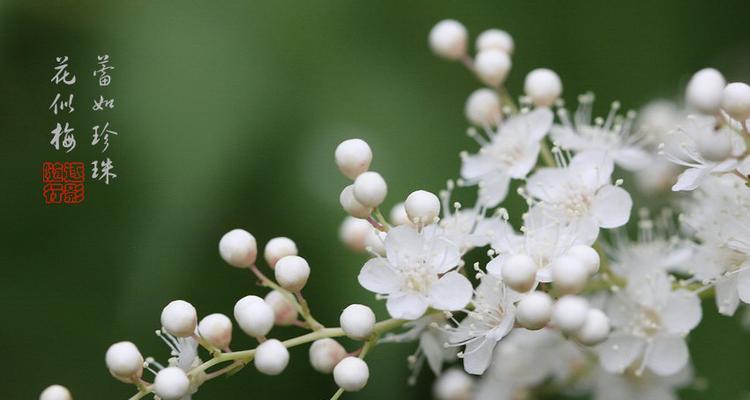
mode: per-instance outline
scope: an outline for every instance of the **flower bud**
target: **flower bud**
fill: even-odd
[[[273,268],[278,260],[285,256],[298,254],[298,250],[294,241],[286,237],[277,237],[270,240],[266,245],[264,251],[264,257],[269,266]]]
[[[587,300],[581,297],[573,295],[567,295],[559,299],[553,308],[552,321],[563,333],[570,334],[574,333],[580,329],[584,324],[588,315],[589,307]]]
[[[514,42],[512,36],[503,30],[495,29],[490,29],[481,33],[476,40],[476,46],[477,52],[493,49],[502,51],[509,55],[513,54],[514,48]]]
[[[310,362],[313,368],[317,371],[326,374],[331,373],[336,365],[344,358],[348,355],[343,346],[333,339],[329,338],[325,338],[317,340],[310,346],[309,353]]]
[[[576,334],[576,337],[581,344],[592,346],[603,342],[608,338],[610,330],[609,318],[607,317],[605,313],[597,309],[590,309],[587,314],[584,324]]]
[[[51,385],[44,390],[40,395],[39,400],[72,400],[73,398],[69,390],[63,386],[59,385]]]
[[[723,89],[721,107],[734,119],[743,123],[750,118],[750,86],[744,83],[738,82],[730,83]]]
[[[384,179],[379,173],[370,171],[360,174],[356,179],[353,186],[354,198],[361,204],[365,206],[374,208],[379,206],[384,200],[387,194],[387,185]]]
[[[451,60],[458,60],[466,55],[467,47],[468,33],[466,29],[460,22],[453,20],[443,20],[436,24],[429,33],[429,44],[433,52],[439,56]]]
[[[348,139],[339,144],[335,151],[335,161],[340,171],[347,177],[353,180],[362,173],[368,170],[373,156],[372,152],[368,144],[364,141],[360,139]]]
[[[292,292],[299,292],[306,284],[310,274],[310,266],[304,258],[297,256],[287,256],[282,258],[276,263],[275,272],[275,277],[280,286]]]
[[[127,341],[123,341],[114,344],[109,347],[105,356],[105,362],[111,374],[116,378],[124,382],[129,383],[136,381],[142,376],[143,366],[144,360],[139,350],[132,342]]]
[[[235,267],[242,268],[246,268],[254,265],[257,255],[257,244],[255,238],[248,232],[242,229],[234,229],[222,236],[219,245],[220,254],[224,261]]]
[[[345,245],[354,251],[361,252],[365,250],[367,237],[373,229],[372,225],[366,220],[349,216],[344,219],[339,230],[339,238]]]
[[[223,314],[218,313],[214,313],[203,318],[198,325],[198,331],[201,337],[213,346],[219,349],[225,349],[229,347],[232,337],[232,323],[230,319]]]
[[[524,90],[526,94],[537,107],[549,107],[559,98],[562,92],[562,84],[559,76],[552,70],[545,68],[538,68],[530,72],[526,77],[524,85]]]
[[[438,400],[472,400],[474,381],[469,375],[459,368],[451,368],[441,374],[435,382],[433,388],[434,397]]]
[[[475,69],[477,74],[483,82],[494,87],[499,87],[505,80],[511,68],[512,64],[511,60],[507,53],[499,50],[490,49],[479,52],[476,57],[475,64]]]
[[[577,259],[585,265],[590,275],[597,272],[599,268],[600,264],[600,259],[599,255],[596,250],[589,246],[585,245],[575,245],[570,248],[566,253],[566,255]]]
[[[393,226],[397,226],[410,223],[409,218],[406,212],[405,203],[402,202],[395,205],[391,210],[389,214],[389,218],[390,222]]]
[[[266,295],[264,300],[273,310],[275,317],[275,325],[286,326],[290,325],[297,320],[298,312],[296,307],[280,292],[276,290],[273,290]]]
[[[373,208],[362,205],[354,196],[354,185],[347,185],[340,194],[339,200],[342,207],[347,213],[354,217],[364,219],[370,216]]]
[[[333,370],[334,380],[339,387],[344,390],[349,392],[358,391],[365,387],[369,378],[369,369],[366,363],[360,358],[349,356],[340,361]]]
[[[234,316],[240,328],[248,335],[255,338],[265,337],[273,327],[275,319],[275,315],[273,310],[264,300],[259,297],[250,295],[243,298],[238,301],[234,308]]]
[[[352,339],[361,340],[365,339],[372,334],[376,320],[376,318],[372,310],[367,306],[359,304],[353,304],[346,307],[340,315],[340,325],[345,334]]]
[[[519,292],[527,292],[534,286],[536,279],[537,266],[531,257],[525,254],[517,254],[509,257],[502,269],[502,279],[506,285]]]
[[[257,348],[254,359],[254,364],[257,370],[262,373],[268,375],[277,375],[283,372],[289,362],[289,353],[286,347],[277,339],[270,339],[260,344]]]
[[[482,88],[474,91],[468,98],[465,105],[465,115],[468,121],[475,125],[483,127],[492,127],[498,125],[502,118],[501,107],[501,101],[497,94],[491,90],[486,88]]]
[[[578,293],[584,289],[589,277],[589,268],[582,262],[576,258],[568,256],[560,256],[551,263],[551,273],[555,287],[560,293],[567,294],[573,294]]]
[[[731,156],[733,148],[731,135],[728,130],[721,129],[717,131],[707,130],[701,130],[695,139],[697,148],[700,153],[705,159],[716,162],[720,162],[725,160]]]
[[[725,80],[722,74],[718,70],[711,68],[704,68],[693,75],[687,85],[686,90],[685,99],[688,106],[701,112],[707,114],[713,114],[717,112],[721,103],[723,90],[725,86]]]
[[[190,386],[189,378],[183,370],[177,367],[169,367],[161,370],[157,373],[152,387],[153,393],[163,400],[178,400],[189,394]]]
[[[407,198],[405,204],[405,209],[409,220],[418,225],[427,225],[436,221],[440,211],[440,201],[436,195],[430,192],[423,190],[418,190],[411,193]]]
[[[160,320],[163,327],[166,332],[176,337],[188,337],[193,335],[195,331],[197,323],[197,310],[189,303],[182,300],[176,300],[169,303],[162,311]]]
[[[553,308],[553,302],[549,295],[543,292],[535,291],[527,294],[522,297],[517,306],[517,320],[523,327],[532,330],[537,330],[543,328],[550,320]]]

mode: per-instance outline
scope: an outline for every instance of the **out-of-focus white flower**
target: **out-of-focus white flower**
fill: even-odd
[[[387,297],[386,308],[393,318],[416,319],[423,315],[428,307],[440,310],[459,310],[469,302],[472,292],[472,285],[466,277],[455,271],[460,262],[460,251],[457,245],[449,241],[444,237],[442,229],[434,225],[419,230],[411,225],[401,225],[390,230],[385,240],[386,257],[377,257],[368,261],[361,270],[358,278],[361,285],[366,289]]]
[[[541,282],[552,282],[551,263],[556,259],[564,255],[572,246],[584,244],[592,244],[596,237],[587,230],[582,232],[577,225],[561,222],[543,206],[539,205],[532,208],[525,216],[521,235],[516,234],[511,228],[495,231],[492,240],[492,248],[499,254],[487,264],[487,271],[497,277],[503,276],[503,269],[508,261],[515,255],[527,255],[534,261],[536,268],[536,281]]]
[[[598,347],[601,365],[606,370],[613,373],[620,373],[631,368],[637,374],[643,373],[645,369],[662,376],[673,375],[686,366],[689,356],[684,336],[700,322],[702,315],[699,297],[694,293],[683,289],[672,290],[672,284],[666,273],[660,270],[648,270],[638,274],[632,274],[625,289],[618,292],[612,297],[607,309],[607,314],[614,329],[609,338]]]
[[[440,314],[431,314],[405,324],[408,329],[404,332],[395,334],[391,333],[386,334],[380,341],[382,343],[401,343],[418,341],[418,347],[416,352],[410,358],[410,367],[412,370],[412,376],[409,383],[415,383],[425,359],[429,367],[435,375],[440,375],[442,371],[444,363],[455,361],[457,351],[455,347],[445,346],[448,341],[448,333],[440,327],[446,323],[446,319],[444,315]]]
[[[600,228],[614,228],[624,225],[629,219],[632,206],[632,200],[628,192],[618,186],[611,183],[610,178],[613,171],[613,161],[603,153],[591,151],[576,154],[567,165],[559,168],[541,168],[528,179],[527,189],[531,197],[539,201],[547,210],[556,212],[559,218],[580,228],[584,237],[596,237]]]
[[[449,328],[451,345],[458,346],[465,346],[464,352],[458,354],[464,360],[464,368],[467,373],[481,375],[488,368],[492,360],[492,355],[496,344],[511,331],[515,322],[516,314],[515,303],[520,296],[515,292],[506,288],[500,280],[490,275],[483,275],[482,279],[472,300],[473,309],[468,311],[466,317],[454,328]]]
[[[483,146],[477,154],[462,153],[462,163],[461,174],[466,184],[479,184],[479,202],[486,207],[495,207],[506,198],[511,179],[524,179],[536,163],[540,149],[540,142],[550,129],[553,118],[552,112],[547,109],[538,109],[528,113],[515,116],[503,122],[497,132],[489,132],[489,141],[476,137]]]
[[[474,387],[474,379],[461,370],[456,368],[443,372],[433,385],[433,392],[437,400],[471,400]]]
[[[592,374],[594,400],[629,400],[638,399],[661,400],[678,400],[676,390],[690,384],[693,379],[692,369],[688,366],[677,373],[669,376],[661,376],[647,371],[636,377],[631,371],[623,374],[613,374],[598,367]]]
[[[727,127],[716,129],[716,120],[712,117],[691,117],[683,127],[671,132],[665,143],[661,145],[661,152],[670,162],[688,168],[679,175],[678,181],[672,187],[672,191],[690,191],[696,189],[710,174],[721,174],[733,171],[738,167],[739,163],[738,157],[744,153],[746,149],[744,141],[738,134]]]
[[[593,151],[602,152],[619,166],[625,169],[633,171],[642,169],[648,166],[654,157],[644,149],[644,134],[634,132],[633,127],[636,113],[632,110],[624,116],[618,114],[620,103],[614,101],[606,119],[597,117],[592,120],[592,112],[594,97],[592,93],[579,96],[579,105],[574,115],[571,117],[566,109],[561,109],[557,112],[563,125],[554,125],[550,132],[551,137],[557,145],[576,152]]]

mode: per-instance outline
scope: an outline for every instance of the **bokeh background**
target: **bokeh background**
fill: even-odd
[[[314,270],[305,292],[321,320],[334,325],[341,308],[352,302],[372,303],[381,318],[385,308],[355,283],[363,257],[349,252],[337,239],[337,228],[344,215],[337,203],[338,192],[346,183],[331,160],[334,146],[345,137],[365,137],[376,151],[373,167],[389,179],[390,206],[418,187],[438,191],[447,178],[457,177],[460,150],[476,148],[464,134],[463,101],[478,84],[461,66],[435,58],[425,45],[428,31],[440,18],[457,18],[467,25],[473,37],[486,28],[498,27],[513,33],[517,47],[508,88],[518,95],[526,71],[539,66],[553,67],[562,76],[568,101],[587,89],[597,91],[601,108],[615,99],[634,109],[657,95],[676,99],[692,71],[714,65],[731,80],[750,79],[750,4],[742,0],[718,2],[675,0],[653,2],[531,1],[413,2],[389,1],[68,1],[0,1],[0,172],[4,189],[0,197],[0,355],[0,398],[33,400],[48,383],[63,383],[80,399],[123,399],[132,393],[131,388],[111,379],[102,362],[108,344],[126,339],[136,342],[144,353],[165,360],[168,351],[154,335],[161,307],[177,297],[196,303],[201,314],[230,311],[234,301],[245,294],[262,292],[247,273],[224,265],[218,256],[217,241],[225,231],[239,226],[253,232],[261,243],[278,234],[293,237]],[[750,388],[750,336],[741,329],[739,319],[717,317],[712,304],[706,304],[706,318],[689,340],[703,391],[685,390],[684,398],[740,399]],[[107,154],[114,162],[118,179],[112,184],[88,183],[86,202],[77,206],[45,206],[41,195],[40,166],[45,160],[94,160],[102,158],[90,144],[91,127],[106,119],[117,133]],[[198,399],[328,398],[336,389],[331,379],[311,371],[302,346],[293,350],[290,368],[282,377],[261,377],[250,367],[233,378],[204,385]],[[347,398],[427,398],[432,377],[425,371],[416,387],[408,387],[406,358],[415,348],[406,346],[381,346],[371,356],[372,379],[365,391]],[[47,108],[58,89],[50,83],[55,56],[67,55],[79,81],[74,87],[77,109],[69,120],[77,132],[78,146],[69,156],[53,150],[48,143],[56,119]],[[111,55],[113,84],[102,92],[92,76],[97,54]],[[116,97],[116,108],[105,114],[92,114],[89,102],[101,93]],[[237,331],[235,348],[253,345]],[[278,330],[278,336],[292,336],[293,331]]]

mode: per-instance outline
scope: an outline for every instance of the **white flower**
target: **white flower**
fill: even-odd
[[[713,117],[691,117],[683,127],[671,132],[665,143],[661,144],[661,152],[668,160],[687,169],[680,174],[677,182],[672,186],[672,191],[690,191],[696,189],[710,174],[721,174],[733,171],[738,167],[739,163],[737,158],[745,152],[746,146],[742,138],[728,127],[724,127],[718,130],[715,129],[716,121]]]
[[[423,315],[428,307],[440,310],[459,310],[469,302],[472,292],[472,286],[468,279],[454,269],[460,264],[460,252],[458,246],[446,239],[441,229],[433,225],[420,230],[410,225],[401,225],[390,230],[385,240],[386,257],[373,258],[364,265],[359,274],[359,282],[365,289],[387,296],[386,308],[393,318],[416,319]]]
[[[586,237],[597,236],[599,228],[614,228],[624,225],[629,219],[632,206],[632,200],[628,192],[618,186],[611,184],[610,179],[613,169],[613,162],[602,152],[584,152],[574,156],[568,165],[560,168],[542,168],[528,179],[527,190],[532,197],[540,201],[547,209],[556,211],[561,219],[578,226]]]
[[[598,349],[602,367],[611,373],[620,373],[628,369],[639,375],[647,368],[652,372],[663,376],[675,374],[688,364],[689,355],[684,336],[700,322],[702,315],[699,297],[694,293],[683,289],[672,290],[672,283],[664,271],[653,270],[631,275],[626,289],[617,292],[611,299],[606,310],[614,329],[608,340],[601,344]]]
[[[408,330],[399,334],[390,333],[384,336],[380,341],[382,343],[403,343],[407,342],[418,341],[418,347],[415,353],[409,358],[412,371],[412,375],[409,380],[410,383],[416,383],[416,379],[425,360],[432,371],[436,376],[441,374],[444,362],[455,362],[457,350],[453,347],[445,346],[448,340],[448,333],[440,327],[446,323],[446,317],[442,314],[431,314],[416,320],[408,322],[405,326]]]
[[[524,179],[536,163],[540,149],[540,142],[548,132],[552,123],[553,113],[547,109],[543,108],[524,114],[515,116],[502,123],[498,131],[489,133],[490,139],[488,143],[481,139],[482,147],[477,154],[470,155],[462,152],[462,162],[461,175],[467,184],[479,184],[479,202],[486,207],[495,207],[506,197],[511,179]]]
[[[579,96],[579,105],[571,121],[567,109],[561,109],[557,112],[563,125],[553,125],[550,134],[555,143],[564,148],[578,152],[591,151],[597,151],[602,152],[622,168],[632,171],[643,169],[651,163],[653,158],[651,154],[644,149],[646,136],[642,133],[634,134],[633,129],[633,122],[635,118],[635,112],[631,111],[626,116],[618,115],[620,106],[619,102],[614,102],[606,119],[596,118],[592,121],[592,108],[595,97],[592,93]]]
[[[587,231],[582,233],[576,225],[561,222],[541,204],[531,208],[524,218],[523,235],[518,235],[506,223],[507,229],[497,229],[492,240],[492,247],[499,255],[487,264],[487,271],[497,277],[501,277],[503,268],[510,258],[515,255],[527,255],[533,259],[537,267],[536,280],[540,282],[552,282],[551,265],[553,261],[567,252],[572,246],[582,244],[588,245],[594,242],[596,236]]]
[[[692,382],[693,376],[691,367],[687,366],[677,373],[666,377],[647,372],[639,376],[630,373],[622,374],[613,374],[599,368],[592,373],[593,385],[593,400],[629,400],[638,399],[661,400],[678,400],[676,390],[685,386]]]
[[[464,361],[464,369],[471,374],[482,374],[489,366],[492,360],[492,354],[496,344],[511,331],[515,322],[516,310],[515,303],[519,297],[517,293],[505,287],[500,280],[490,275],[483,275],[481,282],[477,288],[472,302],[473,310],[467,311],[467,315],[456,328],[449,328],[451,344],[455,346],[465,346],[465,350],[460,355]]]

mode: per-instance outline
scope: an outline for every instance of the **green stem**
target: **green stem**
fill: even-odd
[[[547,167],[555,167],[556,165],[554,158],[550,150],[546,140],[543,139],[541,142],[541,153],[542,159]]]

